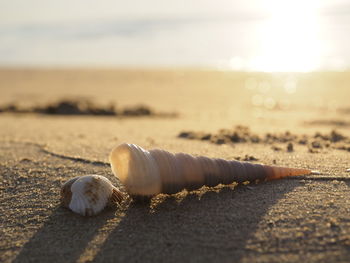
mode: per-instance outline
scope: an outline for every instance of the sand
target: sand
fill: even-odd
[[[350,135],[349,93],[350,73],[270,74],[188,70],[55,70],[1,69],[0,73],[1,107],[13,103],[29,108],[52,103],[66,98],[91,100],[98,105],[114,105],[115,109],[123,109],[142,104],[156,112],[177,114],[154,116],[111,116],[79,114],[66,116],[38,113],[0,112],[0,222],[0,262],[40,262],[49,260],[53,262],[158,262],[301,262],[350,262],[350,185],[348,139]],[[322,174],[276,181],[238,186],[233,185],[202,189],[189,193],[185,191],[172,196],[160,195],[152,199],[151,204],[125,203],[122,209],[110,208],[97,216],[85,218],[61,207],[59,203],[59,191],[61,183],[75,176],[92,173],[104,175],[118,185],[109,168],[108,155],[113,146],[123,142],[136,143],[145,148],[161,148],[174,152],[181,152],[231,159],[248,160],[259,163],[308,168],[318,170]],[[248,127],[250,134],[244,142],[241,135],[223,143],[211,140],[179,137],[185,131],[203,135],[231,134],[237,125]],[[283,134],[271,142],[265,139],[267,134]],[[342,135],[345,139],[333,142],[332,131]],[[295,84],[296,93],[287,89]],[[292,140],[285,139],[287,130]],[[304,138],[308,139],[305,144],[299,142]]]

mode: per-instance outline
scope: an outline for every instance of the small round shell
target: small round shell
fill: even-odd
[[[62,205],[70,209],[74,212],[84,216],[90,216],[95,215],[102,211],[109,203],[120,203],[123,198],[123,194],[117,189],[116,189],[108,179],[102,176],[96,175],[87,175],[73,178],[64,183],[61,190],[61,201]]]

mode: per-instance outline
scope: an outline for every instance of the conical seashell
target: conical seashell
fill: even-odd
[[[129,194],[137,196],[152,196],[160,193],[171,194],[178,192],[184,189],[192,190],[205,186],[215,186],[219,184],[229,184],[235,182],[240,182],[260,180],[269,180],[282,178],[287,176],[291,176],[311,174],[311,170],[262,165],[223,159],[213,159],[206,157],[197,157],[187,154],[181,153],[173,154],[166,151],[157,149],[148,151],[134,144],[121,144],[113,149],[110,155],[110,161],[113,173],[119,178]]]
[[[87,175],[73,178],[64,183],[61,189],[61,201],[62,205],[81,215],[88,216],[95,215],[104,209],[108,203],[120,203],[123,198],[123,194],[116,188],[112,184],[108,179],[102,176],[96,175]]]

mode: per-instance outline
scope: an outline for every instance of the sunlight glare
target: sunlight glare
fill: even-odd
[[[318,35],[319,29],[317,9],[317,1],[310,0],[306,1],[299,0],[293,1],[270,0],[266,2],[266,7],[270,17],[264,23],[261,28],[260,37],[260,49],[255,57],[250,60],[250,68],[254,70],[271,72],[275,71],[280,72],[306,72],[315,70],[320,66],[321,48]]]

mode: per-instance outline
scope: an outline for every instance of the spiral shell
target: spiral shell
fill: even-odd
[[[119,178],[129,194],[137,196],[152,196],[160,193],[171,194],[176,193],[184,189],[193,190],[201,187],[205,185],[211,187],[220,184],[229,184],[235,182],[240,182],[260,180],[269,180],[282,178],[287,176],[291,176],[311,174],[312,170],[263,165],[237,161],[220,159],[215,159],[201,156],[197,157],[183,153],[179,153],[173,154],[163,150],[157,149],[148,151],[134,144],[121,144],[113,149],[110,155],[110,161],[113,173]]]
[[[95,215],[101,211],[110,203],[120,203],[123,198],[123,194],[116,188],[112,184],[108,179],[102,176],[96,175],[87,175],[73,178],[69,180],[62,185],[61,192],[61,204],[65,207],[69,208],[74,212],[84,216],[90,216]]]

